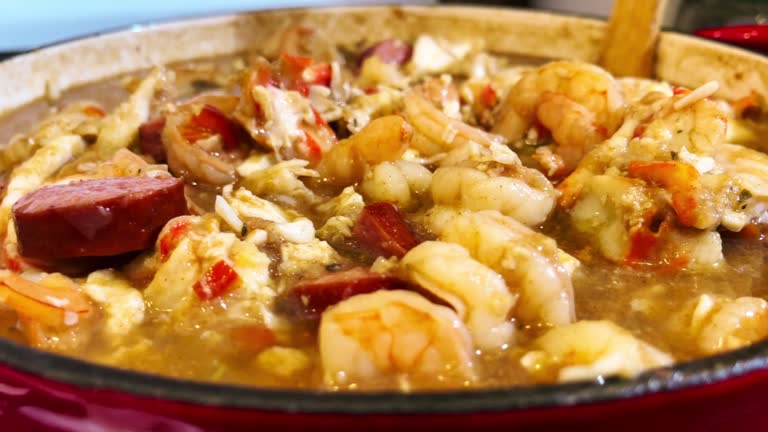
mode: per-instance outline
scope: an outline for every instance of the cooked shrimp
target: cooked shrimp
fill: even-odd
[[[727,144],[722,144],[714,157],[717,164],[723,168],[724,172],[721,176],[721,189],[738,191],[738,194],[722,194],[730,199],[722,204],[722,214],[721,221],[722,227],[735,232],[741,231],[749,221],[764,220],[768,211],[768,156],[764,153],[739,145]]]
[[[471,257],[467,250],[457,244],[433,241],[427,241],[410,250],[401,260],[401,267],[404,275],[427,291],[448,303],[466,323],[478,347],[482,349],[497,349],[512,341],[515,326],[507,319],[518,296],[511,293],[500,275]]]
[[[383,162],[375,166],[367,172],[360,186],[361,193],[372,202],[390,202],[395,203],[401,208],[410,208],[419,204],[424,193],[428,191],[431,183],[432,174],[425,166],[411,161],[400,160],[392,162]]]
[[[298,58],[288,55],[283,55],[274,67],[262,59],[258,61],[244,74],[242,82],[242,96],[232,116],[249,132],[254,141],[275,152],[275,156],[280,160],[289,160],[298,157],[309,161],[313,164],[336,143],[336,136],[318,112],[314,110],[308,97],[309,87],[304,88],[307,93],[276,87],[275,75],[286,67],[307,69],[295,63]],[[292,66],[287,66],[283,61],[287,61]]]
[[[594,115],[584,106],[561,94],[552,92],[546,92],[541,95],[537,111],[537,117],[540,123],[551,132],[554,141],[559,145],[554,146],[554,151],[562,160],[562,171],[567,172],[573,171],[578,163],[588,151],[607,138],[605,130],[597,122]]]
[[[441,75],[441,76],[427,78],[423,83],[416,87],[416,91],[420,92],[428,100],[439,109],[448,117],[452,119],[461,119],[460,104],[458,92],[456,85],[450,75]]]
[[[449,151],[455,148],[472,142],[487,146],[494,144],[503,144],[505,140],[500,136],[491,134],[467,124],[459,120],[450,118],[422,96],[412,90],[407,90],[404,94],[405,116],[422,138],[415,139],[411,146],[427,157]]]
[[[596,66],[574,61],[556,61],[524,74],[501,103],[493,132],[501,135],[513,142],[520,140],[537,120],[551,132],[556,145],[554,152],[565,159],[565,169],[569,172],[573,170],[578,160],[597,144],[609,137],[617,130],[624,118],[625,106],[621,87],[609,73]]]
[[[644,117],[634,131],[633,140],[629,143],[630,151],[637,148],[632,154],[640,153],[649,147],[654,147],[654,152],[643,155],[637,160],[646,160],[657,155],[672,152],[679,152],[684,148],[694,154],[702,156],[713,156],[721,144],[725,142],[727,125],[727,113],[723,106],[706,97],[691,99],[696,96],[697,89],[691,92],[682,92],[670,98],[662,99],[657,103],[651,106],[653,113],[650,117]],[[641,107],[634,116],[645,116],[644,111]]]
[[[469,162],[458,166],[442,166],[433,173],[430,189],[433,201],[438,205],[445,205],[470,210],[497,210],[516,219],[525,224],[532,226],[540,224],[547,218],[554,207],[557,193],[545,177],[536,171],[526,168],[520,165],[508,170],[499,164]],[[482,169],[494,166],[501,169],[487,169],[485,173]]]
[[[319,332],[320,355],[326,381],[330,384],[348,385],[383,378],[394,378],[402,374],[434,379],[446,375],[469,379],[474,378],[472,341],[468,332],[458,316],[449,308],[433,304],[414,292],[394,290],[353,296],[323,312]]]
[[[646,370],[671,365],[674,360],[670,355],[637,338],[626,330],[609,321],[580,321],[575,323],[554,328],[535,340],[534,345],[541,351],[532,351],[521,358],[521,364],[532,372],[538,370],[550,371],[555,370],[558,381],[586,380],[615,375],[632,377]]]
[[[441,218],[430,218],[431,228],[439,233],[440,240],[463,245],[474,258],[502,275],[510,288],[520,296],[512,314],[525,324],[563,325],[575,321],[573,292],[571,276],[578,262],[558,248],[554,240],[542,234],[535,232],[513,219],[495,211],[457,213]],[[444,226],[434,226],[441,222]]]
[[[322,178],[332,184],[340,186],[346,186],[361,181],[368,166],[387,161],[394,161],[399,159],[408,147],[413,132],[411,127],[402,117],[393,115],[375,119],[359,132],[335,145],[322,159],[316,168]]]
[[[749,175],[741,177],[734,161],[741,158],[724,143],[726,126],[725,113],[722,107],[705,97],[718,87],[711,83],[691,92],[679,91],[672,97],[650,97],[649,101],[635,107],[619,131],[584,158],[577,169],[557,187],[564,193],[559,204],[569,209],[577,229],[590,234],[607,258],[620,262],[640,262],[656,265],[669,265],[676,269],[698,266],[705,267],[722,262],[721,243],[716,228],[722,225],[738,231],[747,223],[746,211],[757,216],[764,207],[759,199],[750,203],[751,192],[743,192],[751,182]],[[765,163],[764,158],[744,154],[756,167]],[[761,187],[759,180],[754,186]]]
[[[162,141],[167,154],[168,164],[172,171],[178,175],[183,175],[193,180],[215,185],[225,185],[231,183],[235,180],[235,169],[233,164],[224,158],[219,156],[221,144],[217,136],[190,142],[183,136],[180,129],[188,122],[192,112],[183,108],[177,112],[166,116],[166,123],[162,133]],[[204,148],[206,144],[210,144],[211,150]]]
[[[733,350],[753,343],[763,339],[768,335],[768,303],[764,299],[753,297],[742,297],[734,299],[704,294],[700,296],[695,306],[690,323],[691,332],[697,336],[699,349],[705,353],[710,354]]]
[[[628,105],[633,105],[639,103],[651,93],[657,93],[664,96],[669,97],[673,96],[673,89],[671,85],[665,82],[651,79],[628,77],[623,77],[616,79],[621,87]]]

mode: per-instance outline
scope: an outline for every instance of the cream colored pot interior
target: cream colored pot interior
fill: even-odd
[[[62,90],[160,64],[254,50],[273,54],[283,29],[297,25],[324,29],[333,41],[345,46],[356,46],[389,37],[411,39],[422,32],[456,40],[469,40],[481,48],[499,53],[534,57],[579,59],[594,62],[598,56],[606,26],[602,21],[536,12],[465,7],[362,7],[309,10],[302,9],[251,13],[148,26],[67,43],[17,57],[0,64],[0,114],[43,97],[55,98]],[[675,84],[694,87],[710,80],[720,80],[719,97],[737,98],[755,91],[768,96],[768,59],[737,49],[674,33],[664,33],[661,37],[656,68],[657,77]]]

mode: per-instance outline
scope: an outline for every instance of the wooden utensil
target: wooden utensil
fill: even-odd
[[[652,75],[657,41],[667,2],[666,0],[615,0],[604,39],[600,57],[598,63],[603,67],[616,76],[627,76],[648,77]]]

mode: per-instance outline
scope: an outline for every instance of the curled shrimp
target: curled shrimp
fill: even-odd
[[[646,370],[671,365],[674,360],[670,355],[637,338],[626,330],[609,321],[581,321],[551,329],[533,342],[538,349],[528,353],[521,358],[521,362],[527,370],[554,372],[559,381],[585,380],[614,375],[632,377]]]
[[[400,264],[406,276],[426,290],[450,304],[467,325],[477,346],[483,349],[497,349],[510,342],[515,328],[508,318],[517,298],[507,287],[503,278],[497,273],[471,257],[465,248],[457,244],[434,241],[427,241],[410,250],[403,258]]]
[[[697,335],[697,342],[699,349],[705,353],[710,354],[733,350],[751,344],[768,336],[768,303],[764,299],[753,297],[742,297],[734,299],[704,294],[700,296],[694,308],[690,324],[691,332]]]
[[[673,89],[671,85],[665,82],[651,79],[631,77],[622,77],[617,80],[623,91],[626,101],[630,106],[642,102],[649,94],[656,93],[668,97],[673,96]]]
[[[340,186],[346,186],[361,181],[368,166],[388,161],[394,161],[399,159],[407,149],[412,136],[412,127],[400,116],[391,115],[378,118],[372,121],[358,133],[338,143],[325,155],[315,169],[322,178],[332,184]]]
[[[607,138],[607,131],[596,120],[595,116],[587,108],[564,95],[552,92],[546,92],[541,95],[537,111],[537,117],[540,123],[551,132],[554,142],[558,144],[553,150],[562,160],[562,168],[556,172],[571,172],[587,152],[592,148]]]
[[[391,202],[397,204],[401,208],[411,208],[421,203],[421,198],[429,189],[433,175],[425,166],[412,161],[398,160],[393,162],[383,162],[373,167],[366,174],[360,186],[361,193],[372,202]]]
[[[513,219],[495,211],[480,211],[437,215],[430,218],[430,227],[439,234],[440,240],[464,246],[475,259],[502,275],[511,289],[519,293],[519,298],[512,315],[526,324],[537,324],[560,325],[575,321],[575,309],[571,276],[579,262],[556,247],[555,241],[545,235],[535,232]]]
[[[473,353],[470,335],[457,315],[449,308],[433,304],[416,293],[397,290],[383,291],[353,296],[326,310],[322,315],[319,333],[320,356],[326,381],[332,384],[349,384],[370,382],[375,379],[392,378],[404,374],[425,378],[448,375],[469,379],[474,379]]]
[[[404,95],[405,116],[419,134],[411,146],[426,156],[433,156],[473,142],[485,146],[489,146],[493,144],[503,144],[505,140],[500,136],[491,134],[480,129],[471,126],[459,120],[451,118],[423,97],[413,90],[407,90]]]
[[[527,225],[533,226],[542,223],[549,215],[555,204],[555,194],[553,188],[543,190],[531,186],[523,179],[516,176],[492,176],[472,166],[448,166],[439,168],[433,173],[432,182],[430,189],[433,200],[437,205],[443,205],[470,210],[496,210],[512,217]]]
[[[721,225],[737,231],[747,223],[747,213],[757,216],[763,205],[755,206],[760,200],[750,201],[751,193],[746,185],[751,184],[760,188],[762,182],[750,183],[750,175],[740,176],[737,160],[744,156],[754,168],[765,163],[764,158],[734,151],[724,143],[726,128],[726,117],[723,107],[707,98],[718,86],[714,83],[709,83],[693,91],[678,90],[673,97],[649,96],[647,101],[633,108],[620,129],[583,159],[576,170],[557,187],[562,193],[559,204],[568,210],[577,229],[588,234],[598,244],[603,255],[615,261],[670,265],[674,268],[716,264],[722,261],[720,237],[715,229]]]
[[[641,106],[634,115],[641,118],[634,130],[633,137],[629,144],[630,152],[634,146],[639,150],[650,146],[655,147],[653,152],[644,156],[641,160],[646,160],[650,157],[671,152],[680,152],[684,147],[691,153],[702,156],[713,156],[725,141],[727,129],[727,113],[724,106],[708,98],[706,92],[714,93],[718,87],[714,81],[692,91],[680,90],[672,97],[660,99],[657,103],[651,104],[648,108],[654,111],[648,116]]]
[[[178,175],[183,175],[197,181],[215,185],[225,185],[231,183],[235,180],[235,167],[222,151],[222,144],[220,139],[215,135],[203,139],[187,138],[181,132],[194,114],[194,106],[182,107],[175,113],[166,116],[166,123],[162,133],[162,142],[167,154],[168,164],[171,170]]]
[[[537,121],[550,130],[556,145],[554,151],[564,159],[564,173],[572,171],[578,161],[593,147],[613,134],[624,120],[624,99],[621,87],[609,73],[596,66],[574,61],[557,61],[546,64],[535,70],[527,72],[510,90],[500,106],[493,132],[501,135],[513,142],[520,140]]]
[[[470,143],[450,150],[440,162],[441,167],[434,172],[430,189],[433,200],[437,205],[446,205],[469,210],[496,210],[513,217],[527,225],[537,225],[545,221],[554,207],[558,193],[547,178],[539,171],[524,166],[516,154],[506,146],[494,143],[489,146],[485,146],[475,143]]]

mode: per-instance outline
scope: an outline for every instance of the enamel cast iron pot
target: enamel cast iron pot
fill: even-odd
[[[145,430],[173,432],[211,430],[320,430],[448,430],[497,427],[508,431],[561,429],[571,431],[713,431],[768,430],[768,341],[744,349],[651,372],[635,378],[517,388],[429,393],[334,393],[299,390],[274,390],[192,382],[100,366],[0,340],[0,431],[82,431]],[[35,100],[55,95],[70,88],[161,64],[255,50],[273,54],[281,31],[295,24],[324,29],[335,42],[359,47],[386,38],[412,39],[421,33],[471,41],[492,52],[528,57],[577,59],[596,62],[607,24],[599,21],[541,13],[486,8],[428,7],[332,9],[273,11],[171,23],[85,39],[37,51],[0,63],[0,112],[11,111]],[[744,51],[680,34],[661,33],[655,68],[656,78],[693,88],[713,79],[720,81],[719,97],[736,98],[754,91],[768,97],[768,59]]]

